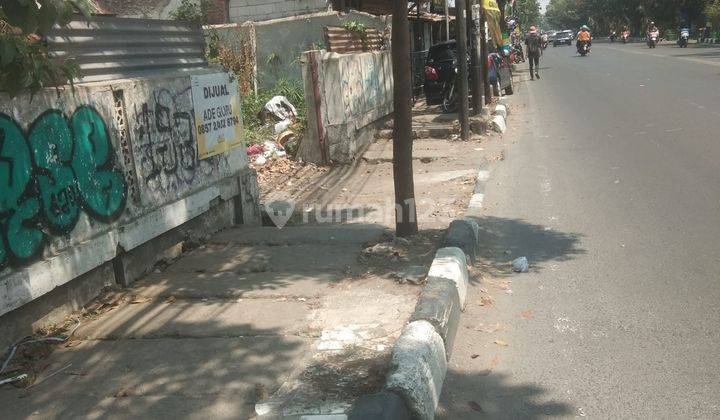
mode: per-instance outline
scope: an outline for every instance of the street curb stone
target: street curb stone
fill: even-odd
[[[466,218],[454,220],[450,225],[445,236],[445,246],[462,248],[469,257],[472,262],[477,258],[477,253],[479,234],[479,227],[476,221]]]
[[[497,115],[492,118],[491,123],[492,128],[497,132],[501,133],[501,134],[506,132],[507,128],[506,122],[504,117],[500,115]]]
[[[505,119],[506,119],[508,114],[506,106],[502,104],[498,104],[495,108],[493,114],[496,116],[501,116]]]
[[[431,278],[424,287],[410,321],[413,322],[423,320],[432,324],[436,331],[444,341],[446,357],[449,361],[458,328],[461,313],[459,296],[454,283],[446,279],[436,278]]]
[[[428,281],[433,278],[447,279],[454,283],[457,289],[460,302],[460,309],[465,309],[468,284],[467,258],[465,252],[461,249],[457,247],[447,247],[438,250],[428,273]]]
[[[403,398],[414,419],[429,420],[434,418],[435,411],[438,404],[442,387],[447,370],[447,364],[443,340],[430,323],[422,320],[410,323],[404,328],[393,349],[391,364],[391,372],[386,383],[386,389],[396,392]]]

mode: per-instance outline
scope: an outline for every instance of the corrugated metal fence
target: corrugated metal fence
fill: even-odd
[[[185,71],[208,66],[204,54],[205,45],[201,25],[165,20],[134,19],[97,16],[87,20],[81,17],[64,27],[55,27],[46,36],[48,43],[50,56],[58,58],[75,58],[81,70],[81,77],[79,81],[100,81],[139,76],[176,70]]]

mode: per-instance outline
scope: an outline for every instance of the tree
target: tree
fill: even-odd
[[[47,53],[47,47],[41,36],[55,25],[66,25],[72,18],[75,12],[81,12],[88,18],[92,6],[88,0],[3,0],[0,7],[0,91],[5,91],[13,98],[20,90],[27,89],[34,92],[48,86],[57,86],[70,82],[77,76],[79,69],[72,59],[59,62],[50,60]]]
[[[412,127],[411,98],[412,86],[411,82],[410,51],[409,25],[407,15],[407,0],[393,0],[392,35],[392,54],[394,89],[394,125],[393,148],[393,168],[395,195],[396,231],[397,236],[409,236],[418,233],[417,216],[415,201],[412,156]]]
[[[540,10],[540,6],[538,0],[516,0],[514,7],[514,13],[524,31],[532,25],[538,25],[541,17]]]
[[[705,7],[704,12],[708,19],[712,25],[712,27],[716,29],[720,27],[720,0],[711,0]]]

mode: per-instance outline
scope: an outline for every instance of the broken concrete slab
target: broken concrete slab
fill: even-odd
[[[310,348],[311,340],[297,337],[272,335],[240,338],[203,338],[160,340],[87,341],[71,347],[59,346],[45,362],[50,365],[41,375],[40,379],[61,368],[70,365],[68,369],[27,390],[6,387],[0,393],[0,402],[4,418],[28,418],[34,416],[42,418],[181,418],[203,419],[208,417],[226,419],[251,417],[253,404],[264,394],[272,394],[287,377],[293,366]]]
[[[208,267],[206,272],[220,272],[231,271],[243,274],[268,271],[326,271],[333,270],[342,271],[357,264],[357,246],[344,244],[332,245],[315,245],[305,244],[276,247],[271,247],[263,245],[251,246],[228,244],[208,244],[194,250],[175,263],[168,267],[167,272],[193,272],[202,267]]]
[[[290,334],[317,335],[317,332],[312,333],[307,326],[310,310],[305,303],[297,301],[277,301],[245,299],[236,301],[195,301],[149,302],[130,304],[112,310],[98,319],[83,325],[74,333],[76,337],[82,339],[115,339],[202,337],[236,337],[257,335]]]
[[[152,274],[134,285],[130,291],[136,295],[158,299],[173,297],[180,299],[196,299],[265,298],[269,299],[280,298],[316,298],[344,279],[344,275],[332,272],[301,273],[297,272],[265,272],[242,274],[231,272],[208,273],[202,272],[187,273],[183,272],[173,273],[164,272]]]
[[[347,418],[349,420],[365,420],[369,419],[380,420],[409,420],[412,418],[404,401],[398,395],[391,391],[384,391],[374,394],[366,395],[358,399],[353,405],[353,407]]]
[[[386,389],[395,392],[402,397],[411,413],[414,419],[433,420],[447,370],[447,362],[443,340],[437,333],[432,325],[426,321],[416,321],[406,326],[394,346],[391,363],[391,372],[387,380]]]
[[[229,243],[241,245],[287,245],[310,244],[362,244],[377,240],[387,233],[392,233],[386,227],[373,224],[361,224],[330,225],[296,226],[284,229],[278,229],[274,227],[244,227],[228,229],[214,235],[209,240],[213,243]]]

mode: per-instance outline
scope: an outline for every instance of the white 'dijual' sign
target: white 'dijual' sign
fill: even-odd
[[[231,149],[243,145],[243,132],[237,80],[229,74],[225,73],[210,74],[191,76],[192,95],[193,99],[196,129],[198,138],[198,150],[200,159],[206,158],[226,152]]]

